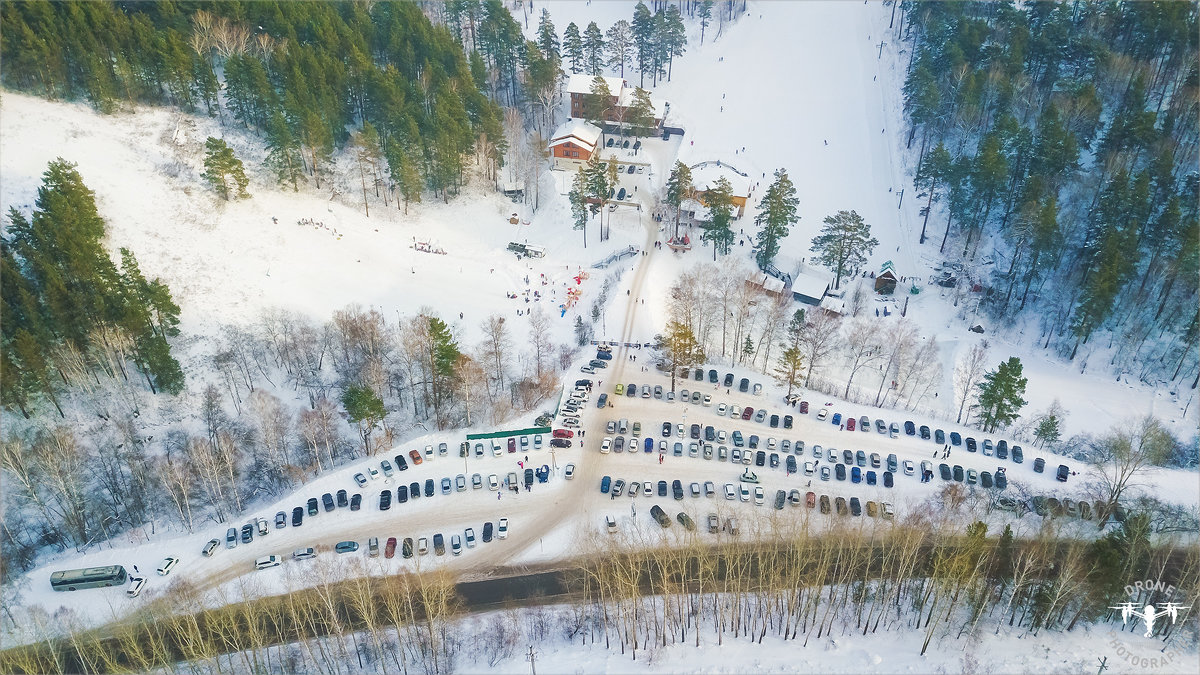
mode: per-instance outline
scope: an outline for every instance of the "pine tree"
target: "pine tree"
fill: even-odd
[[[931,210],[932,204],[939,199],[938,189],[943,183],[952,166],[952,160],[943,143],[939,142],[936,147],[924,156],[914,179],[914,184],[918,189],[925,190],[928,194],[927,203],[923,210],[923,223],[919,243],[924,244],[926,237],[926,231]]]
[[[420,203],[423,186],[423,182],[415,164],[411,159],[409,153],[404,151],[398,142],[389,140],[384,145],[384,155],[388,165],[390,174],[400,195],[398,202],[402,200],[404,204],[404,214],[408,215],[408,205],[413,202]]]
[[[624,78],[624,70],[627,65],[631,65],[634,43],[634,38],[632,30],[628,21],[622,19],[614,23],[605,34],[605,45],[608,55],[607,65],[611,68],[619,69],[621,78]]]
[[[241,160],[234,155],[233,151],[223,140],[212,137],[208,137],[205,144],[206,152],[204,161],[205,172],[200,175],[228,202],[230,196],[230,180],[236,187],[236,197],[245,199],[251,195],[245,189],[248,183]]]
[[[587,197],[588,191],[588,179],[583,166],[579,167],[572,181],[572,187],[568,195],[573,219],[574,229],[583,231],[583,242],[586,249],[586,230],[588,219]]]
[[[631,26],[633,42],[636,52],[636,61],[639,73],[639,85],[644,86],[645,75],[653,69],[653,52],[655,45],[655,21],[646,5],[640,0],[635,7],[633,19]]]
[[[668,63],[667,78],[670,82],[673,69],[673,59],[685,53],[687,44],[686,29],[678,6],[670,5],[666,8],[664,21],[659,39],[663,41]]]
[[[701,33],[701,45],[703,45],[704,41],[705,30],[710,23],[712,16],[713,0],[703,0],[697,13],[700,19]]]
[[[750,358],[754,353],[754,342],[747,334],[744,339],[741,354],[742,360]]]
[[[714,251],[714,262],[717,254],[728,255],[734,238],[731,227],[733,209],[732,194],[732,184],[722,175],[703,195],[703,200],[709,212],[710,219],[703,226],[705,233],[705,238],[713,243]]]
[[[386,410],[383,402],[370,388],[357,384],[351,384],[344,390],[341,400],[349,421],[357,425],[365,453],[369,455],[372,451],[370,442],[373,430],[386,416]]]
[[[560,66],[562,57],[560,49],[560,43],[548,9],[544,7],[541,11],[537,33],[537,45],[546,59],[554,64],[556,70]]]
[[[689,368],[698,363],[703,363],[705,357],[701,346],[688,326],[681,322],[672,319],[667,324],[663,333],[661,348],[666,366],[671,370],[671,391],[674,392],[677,373],[683,368]]]
[[[602,33],[596,23],[593,21],[588,24],[583,37],[584,65],[584,72],[589,75],[598,76],[602,75],[605,62],[605,54],[607,47]]]
[[[835,272],[835,289],[840,287],[840,278],[848,271],[853,271],[864,264],[878,242],[875,238],[870,236],[870,227],[856,211],[840,211],[834,216],[826,217],[820,234],[813,239],[812,247],[818,254],[818,262]]]
[[[298,191],[298,182],[304,179],[303,160],[299,145],[294,136],[289,125],[281,112],[277,110],[272,114],[267,126],[267,143],[268,153],[265,164],[273,170],[280,185],[291,184],[293,191]]]
[[[1018,357],[1011,357],[1006,361],[1002,362],[996,370],[986,372],[978,386],[979,391],[978,402],[978,416],[984,432],[993,432],[1000,426],[1008,426],[1019,417],[1019,412],[1027,402],[1023,397],[1028,380],[1022,376],[1023,367]]]
[[[612,94],[605,79],[600,76],[595,76],[590,87],[590,93],[584,96],[583,109],[585,119],[601,125],[612,116]]]
[[[678,238],[678,232],[681,204],[683,200],[689,198],[693,191],[691,172],[689,167],[677,160],[670,173],[666,187],[666,196],[668,204],[672,207],[675,213],[675,237]]]
[[[760,226],[758,237],[758,249],[756,253],[756,261],[760,268],[765,269],[773,260],[778,253],[781,241],[788,236],[791,227],[798,219],[797,211],[798,201],[795,188],[784,169],[777,169],[774,175],[774,181],[770,184],[759,203],[755,223]]]
[[[1058,442],[1061,436],[1060,421],[1056,415],[1052,414],[1048,414],[1041,419],[1036,425],[1033,433],[1036,442],[1043,448],[1049,445],[1053,445]]]
[[[655,112],[648,91],[638,86],[634,91],[631,104],[625,114],[624,123],[634,136],[645,136],[652,135],[655,129],[654,116]]]
[[[804,367],[803,342],[805,323],[805,313],[803,309],[797,309],[787,327],[784,340],[781,344],[782,350],[778,358],[778,365],[775,370],[777,382],[781,384],[786,383],[788,387],[786,397],[791,397],[794,388],[802,384]]]
[[[562,45],[564,55],[570,62],[570,73],[575,74],[583,73],[586,66],[584,44],[578,27],[574,22],[570,22],[565,30]]]

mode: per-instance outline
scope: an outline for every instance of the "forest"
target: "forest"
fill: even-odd
[[[137,104],[166,105],[225,118],[258,134],[269,148],[268,165],[283,186],[294,189],[304,180],[320,190],[335,152],[351,141],[350,129],[362,130],[354,142],[389,171],[390,179],[376,185],[398,195],[397,203],[418,201],[425,188],[447,200],[465,182],[468,155],[478,153],[492,172],[501,164],[505,149],[501,110],[489,97],[486,58],[496,65],[501,41],[510,54],[523,43],[513,18],[498,0],[484,4],[481,25],[491,37],[469,59],[448,29],[431,23],[418,4],[406,2],[318,2],[80,3],[37,0],[0,6],[2,81],[5,86],[51,98],[86,99],[103,112]]]
[[[948,642],[970,651],[973,636],[1002,631],[1018,636],[1120,624],[1119,602],[1160,603],[1168,599],[1161,589],[1128,591],[1129,579],[1152,580],[1186,598],[1195,597],[1200,581],[1200,556],[1177,535],[1157,533],[1146,515],[1133,513],[1098,539],[1082,537],[1066,519],[1047,519],[1041,528],[1018,522],[994,531],[987,523],[987,500],[954,484],[898,521],[861,518],[827,530],[827,517],[805,509],[745,519],[738,537],[756,537],[767,544],[752,545],[679,527],[644,522],[625,525],[617,536],[591,529],[578,535],[578,556],[557,569],[555,589],[535,589],[467,629],[466,614],[481,609],[466,603],[454,574],[422,568],[419,556],[404,575],[387,572],[382,560],[357,560],[351,579],[324,559],[298,576],[290,593],[246,600],[179,584],[165,591],[138,618],[99,632],[61,621],[55,637],[0,652],[0,670],[15,671],[85,670],[89,672],[146,671],[185,660],[198,669],[267,672],[341,672],[348,663],[377,672],[459,673],[471,661],[493,667],[551,639],[579,645],[598,644],[631,660],[653,664],[657,650],[668,645],[715,646],[737,641],[760,643],[768,636],[809,648],[839,636],[901,632],[925,650]],[[1175,622],[1158,622],[1154,635],[1166,653],[1183,659],[1196,626],[1197,609],[1185,606]],[[49,617],[34,612],[26,625],[39,636],[47,634]]]
[[[921,243],[932,237],[944,255],[965,260],[985,289],[984,307],[1003,324],[1029,323],[1042,347],[1087,367],[1088,356],[1099,349],[1112,356],[1106,367],[1152,384],[1177,380],[1194,388],[1200,380],[1196,354],[1200,331],[1197,296],[1200,273],[1200,185],[1197,114],[1200,103],[1196,4],[1179,2],[951,3],[905,0],[893,14],[890,38],[902,41],[908,58],[904,94],[909,146],[919,157],[916,181],[924,202]],[[995,255],[978,256],[985,239],[995,243]]]

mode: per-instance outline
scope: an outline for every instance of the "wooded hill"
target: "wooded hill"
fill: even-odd
[[[134,103],[176,106],[217,116],[229,116],[264,137],[270,151],[268,162],[282,184],[296,189],[299,182],[310,178],[319,190],[334,149],[350,140],[350,129],[363,128],[363,138],[355,141],[391,173],[383,186],[396,191],[405,202],[418,201],[424,187],[446,199],[464,182],[464,157],[477,150],[495,169],[505,152],[500,109],[483,93],[488,69],[476,53],[469,62],[456,38],[445,28],[433,25],[414,2],[221,2],[87,3],[34,1],[0,6],[2,81],[6,86],[53,98],[85,98],[103,112]],[[509,24],[514,22],[499,2],[495,2]]]
[[[921,236],[941,238],[941,253],[974,261],[982,239],[991,238],[998,247],[994,270],[976,275],[988,285],[985,306],[1004,322],[1028,312],[1040,316],[1041,342],[1072,360],[1097,332],[1108,332],[1114,368],[1148,381],[1189,379],[1197,373],[1198,189],[1197,159],[1198,135],[1197,4],[1176,2],[1074,3],[949,3],[906,0],[895,14],[889,39],[903,38],[910,57],[904,91],[910,146],[921,155],[916,181],[928,208],[937,201],[944,223],[926,213]]]

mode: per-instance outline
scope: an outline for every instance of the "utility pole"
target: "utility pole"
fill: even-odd
[[[905,190],[903,187],[900,191],[899,196],[898,211],[901,207]]]
[[[879,48],[879,53],[877,59],[881,59],[882,48],[886,45],[886,41],[881,41],[878,46]]]
[[[889,22],[889,28],[893,27],[896,7],[899,3],[899,0],[893,0],[892,7],[891,18]]]

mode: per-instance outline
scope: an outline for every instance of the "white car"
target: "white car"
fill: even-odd
[[[506,539],[508,535],[509,520],[505,517],[506,518],[500,518],[498,522],[497,533],[497,537],[500,539]]]
[[[906,475],[913,475],[915,472],[915,468],[914,464],[912,460],[905,460],[903,463],[903,470]]]
[[[740,497],[741,501],[746,502],[750,501],[751,492],[748,484],[742,483],[740,487]]]
[[[602,440],[602,444],[600,450],[601,454],[608,454],[611,452],[613,439],[610,437],[606,437]]]
[[[816,470],[814,462],[809,461],[804,463],[804,474],[808,476],[812,476]]]
[[[731,418],[740,418],[741,414],[741,406],[734,405],[729,408]]]
[[[767,448],[770,450],[775,450],[777,446],[777,440],[773,437],[769,437],[767,440]]]
[[[162,576],[166,576],[170,574],[172,570],[176,567],[179,562],[179,558],[173,557],[166,557],[157,569],[157,573]]]
[[[380,474],[379,470],[369,466],[368,471],[369,475],[372,480],[375,480],[379,478]]]
[[[575,465],[572,463],[568,463],[565,468],[564,478],[567,480],[570,480],[574,478],[575,470]]]
[[[578,428],[580,424],[579,418],[573,417],[564,417],[561,422],[562,426],[566,428]]]
[[[716,439],[718,443],[723,444],[727,442],[727,434],[725,430],[719,430],[716,435]]]
[[[499,480],[497,474],[489,474],[488,481],[489,489],[493,491],[499,491]]]
[[[126,595],[129,597],[137,597],[145,586],[146,582],[145,578],[137,576],[130,577],[131,585],[126,591]]]
[[[754,489],[754,497],[756,505],[763,505],[765,498],[765,494],[762,486],[756,486]]]
[[[728,411],[727,405],[725,403],[721,403],[717,405],[716,412],[719,416],[725,416]]]
[[[828,408],[822,407],[818,412],[816,418],[821,421],[825,420],[828,416]]]
[[[615,518],[611,515],[606,515],[605,520],[606,528],[609,533],[615,533],[617,530],[617,524]]]
[[[474,531],[472,527],[467,527],[464,534],[465,543],[468,548],[474,548],[476,544],[476,537]]]
[[[492,446],[492,450],[494,457],[500,457],[504,455],[504,451],[501,445],[493,440]]]
[[[679,439],[684,437],[684,428],[683,424],[676,424],[676,435]]]
[[[433,446],[430,444],[425,446],[424,452],[426,459],[432,459],[434,450]]]
[[[703,396],[702,405],[705,406],[711,406],[712,400],[711,395],[706,394]]]

